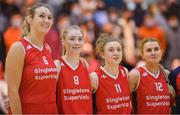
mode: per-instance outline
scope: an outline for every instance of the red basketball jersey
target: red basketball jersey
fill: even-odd
[[[57,91],[58,98],[57,96],[58,107],[59,113],[63,113],[67,114],[71,113],[76,114],[91,114],[92,112],[92,95],[91,91],[90,80],[88,72],[87,67],[79,61],[79,64],[77,68],[72,69],[64,59],[60,58],[61,66],[61,70],[59,75],[58,86],[58,93]]]
[[[47,44],[43,45],[42,51],[38,49],[25,39],[22,39],[21,42],[23,44],[25,51],[25,58],[24,65],[21,82],[19,90],[19,93],[22,105],[22,109],[23,113],[57,113],[56,100],[56,86],[57,70],[55,65],[52,59],[49,50],[48,52]]]
[[[168,90],[168,88],[164,74],[160,71],[159,72],[157,75],[158,76],[155,76],[149,71],[144,67],[138,67],[137,70],[138,70],[140,75],[140,79],[138,87],[136,91],[137,93],[137,113],[140,114],[169,114],[170,112],[170,94]]]
[[[130,114],[131,110],[130,99],[130,93],[129,89],[127,76],[124,67],[120,66],[119,67],[119,73],[117,78],[115,79],[109,76],[107,72],[101,68],[101,67],[96,70],[96,73],[98,77],[98,87],[95,94],[96,95],[96,99],[97,113],[102,114],[123,114]]]

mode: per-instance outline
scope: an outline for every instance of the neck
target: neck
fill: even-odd
[[[156,74],[158,73],[159,68],[159,64],[147,64],[146,62],[145,66],[151,73]]]
[[[79,62],[79,56],[70,56],[66,54],[62,57],[72,66],[75,67]]]
[[[118,70],[119,65],[115,65],[111,66],[112,65],[105,64],[103,68],[108,72],[113,75],[116,76],[118,74],[119,70],[119,68]]]
[[[35,45],[40,48],[41,48],[44,40],[45,35],[44,34],[40,34],[35,32],[31,32],[29,36],[28,37],[29,40]]]

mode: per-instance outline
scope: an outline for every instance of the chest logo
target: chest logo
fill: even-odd
[[[141,75],[144,77],[147,77],[148,74],[145,72]]]
[[[28,45],[26,49],[28,50],[32,48],[31,45]]]
[[[103,74],[101,77],[104,79],[108,78],[107,77],[107,76]]]

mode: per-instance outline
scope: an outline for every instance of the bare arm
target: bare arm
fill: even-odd
[[[24,63],[25,54],[24,49],[21,43],[20,42],[16,42],[11,48],[8,53],[6,60],[6,66],[5,71],[7,79],[8,89],[8,93],[10,104],[11,110],[13,114],[16,113],[20,114],[22,113],[21,100],[20,102],[19,91],[19,87],[21,82],[22,74]]]
[[[90,75],[90,79],[92,91],[95,92],[98,87],[98,77],[96,73],[94,72],[93,71]]]
[[[165,77],[165,81],[166,80],[169,92],[171,94],[172,98],[175,98],[175,91],[173,87],[170,83],[168,76],[169,76],[170,72],[161,65],[159,65],[159,66]]]
[[[136,70],[131,70],[128,75],[129,75],[129,85],[130,91],[132,94],[133,90],[134,92],[137,87],[138,83],[140,79],[139,72]]]

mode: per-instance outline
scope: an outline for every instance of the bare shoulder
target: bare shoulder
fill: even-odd
[[[89,65],[87,61],[85,61],[87,60],[81,57],[80,58],[81,63],[87,67],[88,69],[89,67]]]
[[[162,65],[159,64],[159,67],[162,72],[167,76],[170,74],[169,70],[165,69]]]
[[[94,93],[97,89],[98,85],[98,77],[96,73],[97,72],[92,72],[90,75],[91,86]]]
[[[19,49],[17,48],[21,49],[24,49],[22,43],[18,41],[14,43],[13,43],[10,49],[17,49],[15,48]]]
[[[166,75],[169,76],[170,72],[169,70],[165,69],[164,70]]]
[[[94,78],[97,77],[98,77],[96,73],[97,72],[92,72],[91,74],[90,72],[90,77]]]
[[[10,56],[14,56],[11,58],[16,58],[17,57],[18,58],[25,55],[25,50],[21,42],[17,42],[13,43],[9,51],[8,52],[7,58]]]
[[[139,74],[138,70],[134,69],[132,69],[129,73],[128,75],[131,77],[140,77]]]
[[[139,70],[134,69],[130,71],[128,75],[129,85],[130,89],[130,93],[131,92],[135,91],[138,87],[138,85],[140,81],[140,75],[138,71]]]
[[[60,60],[56,59],[55,61],[54,59],[54,62],[56,66],[60,66]]]
[[[128,75],[128,71],[129,72],[127,68],[125,67],[123,67],[126,73],[126,75]]]

